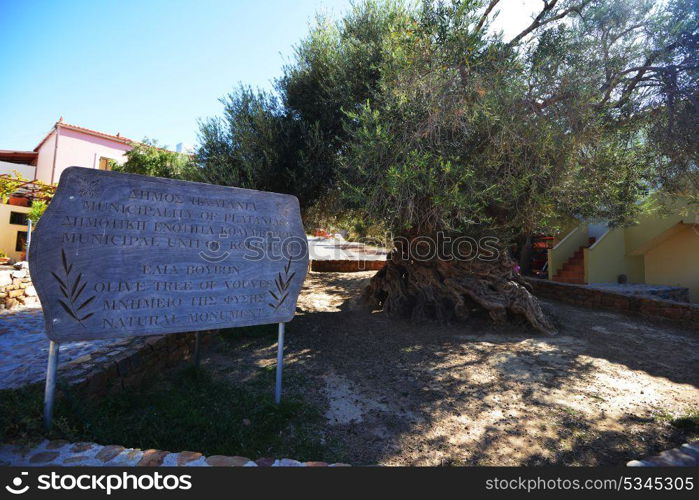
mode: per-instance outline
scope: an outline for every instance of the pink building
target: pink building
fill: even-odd
[[[110,159],[122,164],[125,159],[124,154],[131,149],[130,143],[135,142],[120,135],[113,135],[65,123],[62,117],[32,151],[20,151],[0,150],[0,174],[10,173],[14,170],[18,170],[26,177],[32,180],[38,180],[51,184],[57,183],[63,170],[70,166],[78,166],[90,168],[108,169]]]
[[[90,168],[109,169],[110,159],[122,164],[125,159],[124,154],[131,149],[130,145],[133,141],[119,135],[112,135],[65,123],[62,117],[32,151],[0,150],[0,175],[12,175],[16,172],[29,181],[39,180],[49,184],[57,184],[61,174],[68,166],[78,166]],[[4,259],[23,260],[25,255],[28,228],[27,217],[33,198],[26,193],[24,189],[5,200],[0,200],[0,265]]]

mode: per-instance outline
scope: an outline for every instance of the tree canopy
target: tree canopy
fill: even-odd
[[[699,39],[699,0],[543,0],[527,27],[512,37],[493,31],[491,22],[498,11],[513,5],[499,0],[424,0],[419,3],[365,0],[336,22],[321,16],[298,46],[271,94],[242,87],[223,99],[225,115],[201,123],[200,169],[213,182],[297,194],[307,212],[351,213],[351,219],[391,230],[394,245],[385,266],[372,278],[364,296],[387,312],[414,317],[467,318],[473,310],[486,310],[495,322],[519,315],[543,333],[556,331],[516,270],[508,249],[517,246],[524,254],[533,233],[555,231],[559,222],[569,217],[602,219],[612,224],[628,224],[642,211],[644,197],[655,192],[686,194],[699,203],[699,172],[697,164],[697,58]],[[437,242],[441,238],[497,237],[499,252],[495,259],[466,259],[455,249],[427,258],[417,258],[413,248],[421,241]]]
[[[645,0],[546,0],[524,31],[509,39],[489,28],[492,18],[505,2],[476,0],[426,1],[418,5],[389,0],[360,2],[339,22],[320,17],[306,38],[301,41],[272,94],[242,87],[223,99],[225,116],[201,123],[199,160],[206,179],[212,182],[294,193],[306,208],[326,196],[340,200],[335,209],[359,211],[367,220],[381,222],[398,234],[428,234],[437,231],[498,234],[506,240],[550,226],[562,215],[599,217],[618,224],[630,221],[639,209],[638,199],[657,188],[697,193],[697,88],[698,0],[675,0],[663,4]]]

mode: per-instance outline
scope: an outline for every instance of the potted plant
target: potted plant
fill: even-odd
[[[26,207],[30,206],[29,205],[29,201],[26,197],[20,196],[10,196],[7,203],[10,205]]]
[[[15,171],[12,175],[0,175],[0,203],[4,204],[10,202],[10,204],[16,204],[15,197],[13,195],[20,186],[26,182],[19,173]],[[15,203],[9,201],[11,200]]]
[[[1,251],[0,252],[0,265],[2,265],[7,264],[10,260],[10,259],[6,254],[5,252]]]

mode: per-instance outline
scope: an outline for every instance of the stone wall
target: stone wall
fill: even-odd
[[[627,466],[632,467],[699,467],[699,439],[692,442],[683,444],[682,446],[670,450],[664,451],[657,455],[639,460],[628,461]]]
[[[658,285],[636,284],[588,284],[587,287],[620,294],[638,296],[655,299],[668,300],[687,303],[690,302],[689,295],[689,289],[685,287],[678,287]]]
[[[72,443],[61,440],[45,441],[34,447],[7,444],[0,446],[0,466],[43,467],[49,466],[136,467],[157,467],[161,466],[178,467],[328,467],[349,466],[341,463],[330,464],[316,461],[303,462],[287,458],[278,459],[268,458],[260,458],[253,460],[246,457],[215,455],[206,457],[202,453],[187,451],[175,453],[153,449],[144,450],[115,445],[103,446],[95,443],[85,442]]]
[[[180,365],[182,361],[190,360],[194,352],[195,333],[185,333],[160,336],[136,337],[123,340],[129,343],[128,348],[107,361],[102,361],[103,357],[99,350],[82,357],[87,359],[73,360],[81,365],[82,370],[65,381],[80,391],[93,396],[98,396],[138,386],[145,380],[152,378],[166,370]],[[211,340],[211,332],[200,332],[200,347],[204,346]]]
[[[693,328],[697,330],[699,323],[699,305],[639,296],[632,296],[578,285],[533,278],[526,278],[533,288],[534,294],[541,297],[553,299],[577,305],[612,310],[653,319],[662,318],[674,321]]]
[[[2,266],[0,269],[0,309],[10,309],[24,305],[38,305],[38,298],[35,290],[32,284],[28,269],[26,267],[26,262],[22,262],[14,266]]]
[[[356,272],[376,270],[382,269],[385,266],[386,260],[353,260],[347,259],[345,260],[312,260],[310,267],[311,271],[320,272]]]

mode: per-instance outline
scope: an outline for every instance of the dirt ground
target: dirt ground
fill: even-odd
[[[677,445],[687,438],[667,422],[672,418],[699,409],[699,333],[625,315],[576,307],[548,300],[543,304],[560,329],[558,337],[545,337],[522,324],[495,327],[485,318],[459,325],[415,324],[386,317],[383,313],[367,311],[355,298],[373,272],[359,273],[310,273],[298,305],[297,317],[287,327],[285,366],[286,391],[320,407],[327,420],[322,438],[342,443],[346,460],[354,464],[417,465],[618,465]],[[218,349],[214,344],[205,362],[215,372],[239,384],[259,368],[274,367],[276,345],[267,338],[247,341],[238,349]]]

